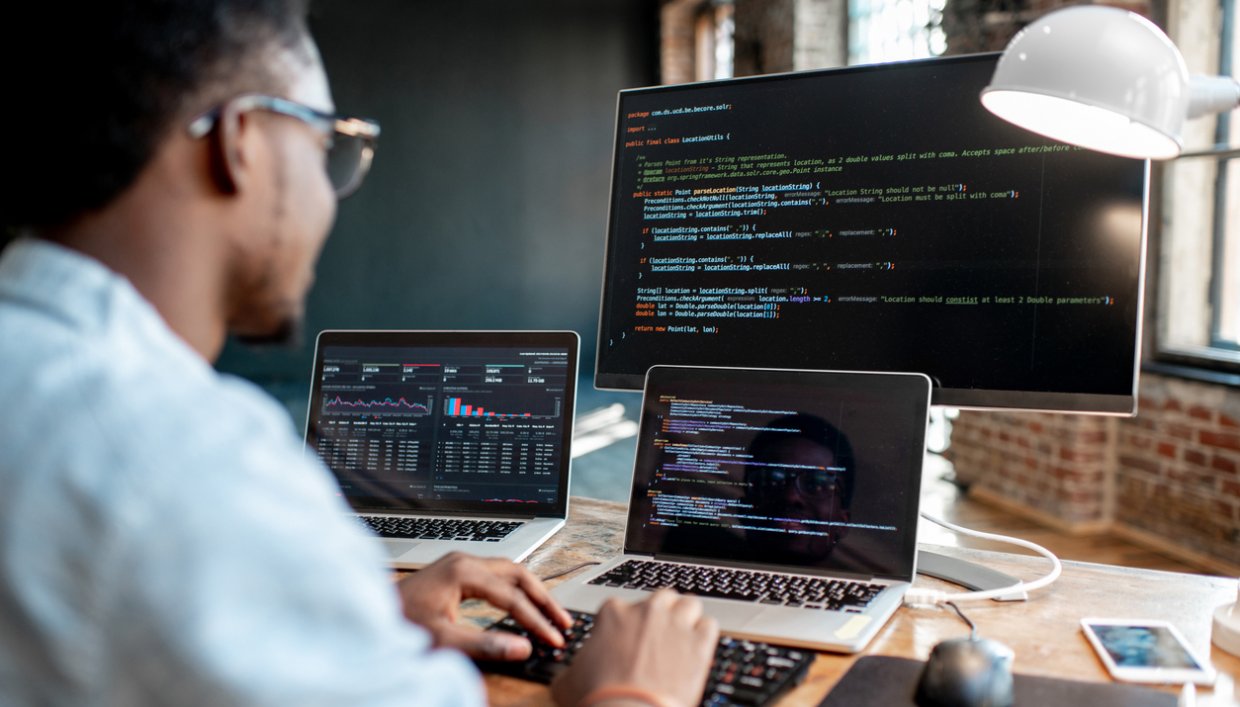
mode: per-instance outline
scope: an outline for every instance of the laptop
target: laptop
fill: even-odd
[[[567,519],[579,336],[569,331],[328,331],[317,337],[305,441],[336,477],[341,493],[362,521],[379,535],[395,568],[419,568],[452,551],[519,561],[559,530]]]
[[[915,575],[918,510],[931,384],[922,374],[655,366],[647,372],[623,554],[552,589],[554,597],[569,609],[596,613],[608,597],[639,601],[661,585],[698,596],[725,634],[790,646],[849,653],[861,651],[898,608]]]

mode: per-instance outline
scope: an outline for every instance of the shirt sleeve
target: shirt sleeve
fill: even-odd
[[[188,432],[167,457],[135,460],[135,466],[166,465],[141,474],[143,488],[133,488],[119,511],[122,539],[104,586],[112,678],[107,704],[251,705],[478,705],[485,700],[480,678],[470,662],[455,651],[431,649],[429,634],[405,620],[379,544],[349,515],[330,476],[315,459],[306,456],[287,422],[254,402],[256,394],[239,386],[224,401],[235,408],[227,421]]]

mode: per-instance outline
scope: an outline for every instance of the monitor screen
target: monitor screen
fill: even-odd
[[[595,382],[599,388],[640,389],[647,368],[659,364],[924,372],[934,383],[933,402],[942,405],[1132,414],[1134,410],[1139,347],[1148,162],[1102,155],[1051,141],[1005,123],[984,110],[977,97],[994,71],[997,53],[621,91],[619,98],[614,167]]]

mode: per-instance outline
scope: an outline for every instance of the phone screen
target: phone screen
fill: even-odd
[[[1103,647],[1117,666],[1121,668],[1154,668],[1200,670],[1202,666],[1197,663],[1171,631],[1164,626],[1090,624],[1090,627]]]

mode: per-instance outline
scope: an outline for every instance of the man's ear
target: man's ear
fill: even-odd
[[[222,106],[215,130],[211,132],[212,147],[211,154],[211,166],[213,179],[222,193],[232,195],[239,193],[249,181],[254,162],[254,155],[251,154],[252,148],[249,144],[252,140],[250,133],[255,127],[248,114],[237,109],[234,103],[230,102]]]

